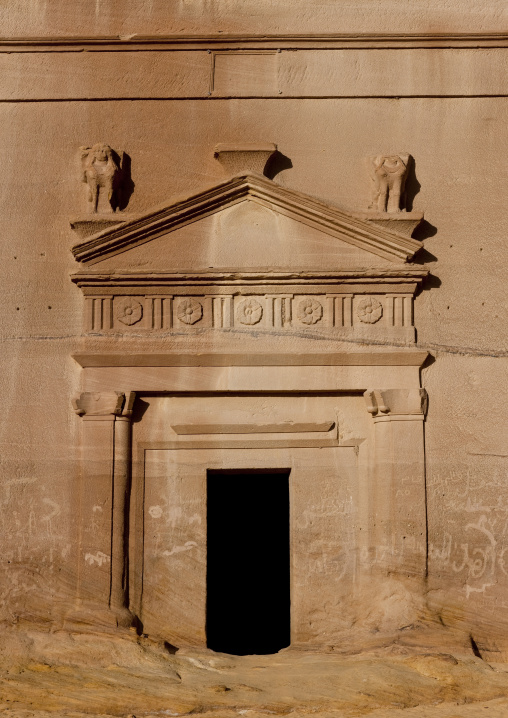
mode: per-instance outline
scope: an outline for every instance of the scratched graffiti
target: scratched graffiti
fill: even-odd
[[[501,469],[494,469],[486,478],[467,470],[463,472],[453,470],[445,476],[434,475],[429,483],[429,488],[441,497],[446,496],[448,501],[453,507],[453,520],[448,521],[448,530],[441,534],[439,539],[429,543],[429,561],[440,570],[446,570],[461,579],[466,600],[477,594],[484,595],[492,588],[508,577],[508,495],[506,491],[506,480]]]
[[[148,506],[148,514],[153,519],[161,519],[161,522],[170,528],[174,528],[182,524],[191,524],[196,523],[201,524],[201,516],[196,511],[202,503],[201,499],[188,498],[177,496],[173,496],[171,491],[166,491],[161,493],[158,504]]]
[[[497,582],[498,570],[508,577],[508,561],[506,555],[508,545],[504,545],[496,539],[486,514],[482,514],[476,522],[472,522],[465,525],[465,533],[471,536],[471,542],[455,542],[451,534],[445,533],[441,547],[431,544],[429,548],[429,558],[436,560],[444,567],[450,567],[453,572],[458,574],[464,573],[468,576],[464,588],[467,599],[473,593],[483,593]]]
[[[150,523],[150,533],[152,537],[153,557],[166,559],[179,554],[187,553],[198,546],[197,541],[187,539],[201,538],[200,528],[204,522],[199,511],[202,507],[203,502],[197,498],[185,497],[174,491],[170,482],[156,497],[156,503],[150,503],[146,508]],[[179,477],[174,477],[176,483]]]
[[[45,485],[39,486],[40,480],[33,476],[23,476],[3,481],[1,485],[0,508],[0,529],[3,539],[4,549],[2,558],[9,563],[16,562],[20,563],[34,561],[51,564],[59,557],[65,559],[70,553],[69,535],[61,529],[62,506],[55,498],[44,495]]]
[[[66,526],[64,504],[60,495],[49,491],[50,484],[37,475],[36,467],[28,462],[15,468],[16,475],[3,478],[0,484],[0,533],[2,537],[2,552],[0,560],[0,569],[6,573],[0,579],[0,619],[13,620],[19,612],[21,606],[36,613],[44,608],[44,596],[52,597],[58,589],[59,566],[71,558],[72,538]]]
[[[105,564],[110,563],[110,557],[98,550],[95,554],[85,553],[84,560],[91,566],[96,565],[100,567]]]
[[[335,553],[330,553],[325,551],[319,556],[314,557],[310,556],[307,563],[309,575],[319,575],[332,577],[334,581],[339,582],[345,577],[347,573],[354,556],[343,552],[338,552],[335,546]]]
[[[351,516],[354,510],[353,499],[351,495],[341,500],[336,498],[329,497],[311,505],[307,508],[303,510],[297,521],[297,528],[301,529],[305,529],[313,525],[316,520],[320,520],[324,518],[328,518],[342,516]]]
[[[194,541],[187,541],[184,545],[180,546],[175,546],[170,550],[166,550],[162,551],[162,555],[168,557],[178,553],[187,552],[198,546],[198,544]]]

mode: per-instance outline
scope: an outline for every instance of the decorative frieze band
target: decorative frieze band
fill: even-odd
[[[278,294],[259,294],[169,295],[87,296],[86,332],[107,332],[124,333],[144,331],[181,331],[206,328],[225,329],[270,329],[279,330],[290,329],[303,330],[307,328],[326,329],[360,329],[366,332],[369,328],[398,329],[411,328],[413,324],[413,296],[408,294],[303,294],[282,293]]]

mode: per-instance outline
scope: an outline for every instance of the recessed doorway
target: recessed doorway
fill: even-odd
[[[207,607],[206,624],[207,646],[213,650],[235,655],[270,654],[290,645],[290,575],[289,470],[279,470],[230,470],[226,471],[208,470],[207,475]]]

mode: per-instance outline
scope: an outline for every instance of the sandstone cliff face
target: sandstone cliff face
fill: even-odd
[[[408,190],[411,209],[425,211],[425,221],[414,235],[426,245],[415,260],[432,271],[413,304],[418,348],[432,352],[420,375],[430,399],[425,431],[428,567],[422,615],[472,635],[482,657],[506,660],[508,641],[507,587],[506,382],[506,303],[503,272],[508,182],[506,170],[506,38],[492,40],[506,15],[504,4],[471,2],[459,7],[455,3],[379,4],[357,2],[339,9],[336,3],[273,3],[268,7],[253,3],[99,3],[91,15],[87,3],[3,7],[0,11],[4,36],[28,38],[23,45],[0,45],[1,195],[3,320],[2,324],[1,507],[1,552],[0,617],[8,624],[20,621],[61,627],[74,599],[78,563],[76,486],[79,470],[80,426],[69,401],[80,389],[81,369],[70,355],[82,349],[83,297],[68,277],[78,268],[69,249],[76,241],[68,221],[85,214],[86,202],[77,159],[78,148],[102,141],[129,154],[132,185],[125,210],[130,216],[224,179],[224,171],[212,154],[216,143],[276,142],[281,156],[274,182],[352,211],[365,211],[371,199],[364,158],[383,153],[410,152],[416,162]],[[267,53],[231,55],[231,45],[175,44],[170,34],[281,35],[262,46]],[[317,40],[313,34],[367,34],[365,41]],[[57,42],[70,37],[116,37],[105,47],[81,40],[63,46]],[[409,33],[419,36],[382,42],[372,33]],[[165,36],[163,47],[145,43],[135,35]],[[282,36],[309,33],[305,47]],[[454,33],[484,33],[483,39],[457,38]],[[36,46],[27,41],[33,37],[48,39]],[[253,48],[238,39],[234,48]]]
[[[373,4],[367,0],[338,5],[332,0],[295,1],[289,10],[280,0],[261,6],[253,0],[222,0],[218,3],[202,0],[192,3],[181,0],[169,6],[162,0],[139,2],[132,0],[121,6],[116,0],[106,0],[97,5],[92,13],[86,3],[77,2],[71,10],[64,2],[47,3],[39,0],[30,4],[30,11],[18,5],[2,8],[3,34],[10,37],[61,35],[120,35],[128,37],[134,33],[142,35],[222,32],[227,33],[250,32],[258,34],[270,33],[388,32],[500,32],[506,19],[506,6],[499,0],[487,4],[474,0],[467,0],[459,7],[452,1],[443,2],[418,0],[409,6],[399,2]]]

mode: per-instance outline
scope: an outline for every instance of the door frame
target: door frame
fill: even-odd
[[[370,500],[363,527],[366,538],[361,548],[362,573],[367,576],[405,576],[415,581],[415,590],[423,592],[427,561],[424,433],[426,394],[420,387],[420,368],[428,356],[427,352],[404,348],[396,351],[370,351],[304,355],[282,354],[251,356],[216,355],[130,354],[93,353],[74,356],[82,367],[82,392],[74,401],[75,410],[83,418],[81,440],[83,461],[79,485],[80,523],[79,559],[76,574],[76,599],[81,611],[80,621],[95,625],[109,622],[119,627],[131,625],[136,616],[135,602],[128,603],[127,570],[130,546],[125,542],[125,522],[130,510],[124,489],[140,460],[131,450],[129,426],[135,394],[257,393],[363,393],[373,424],[373,441],[359,447],[368,479],[365,488]],[[106,507],[99,530],[92,535],[89,529],[91,510],[98,505]],[[84,556],[105,556],[101,566],[85,564]],[[405,493],[401,496],[396,490],[403,484]]]

